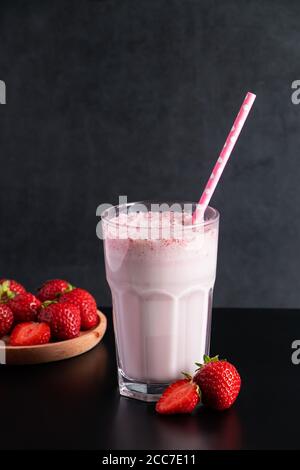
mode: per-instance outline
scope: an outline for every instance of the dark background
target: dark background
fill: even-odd
[[[102,244],[96,237],[96,207],[103,202],[118,203],[118,195],[127,195],[129,200],[150,199],[182,199],[197,200],[246,92],[250,90],[257,94],[256,103],[212,202],[222,212],[218,271],[214,305],[236,307],[298,307],[300,302],[299,278],[300,186],[299,148],[300,144],[300,107],[291,103],[291,82],[300,78],[300,3],[296,0],[194,0],[18,1],[0,0],[0,77],[7,85],[7,104],[0,106],[0,219],[0,274],[18,279],[32,289],[46,278],[62,277],[91,290],[101,305],[111,303],[104,275]]]

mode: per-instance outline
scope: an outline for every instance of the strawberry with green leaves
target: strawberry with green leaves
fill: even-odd
[[[199,368],[193,378],[193,381],[201,388],[202,400],[203,404],[215,410],[224,410],[230,408],[238,397],[241,385],[241,378],[236,368],[226,360],[219,360],[218,356],[210,358],[209,356],[204,356],[204,364],[195,363]]]
[[[32,294],[28,292],[24,292],[17,295],[11,294],[11,290],[9,293],[10,298],[7,302],[7,304],[12,311],[14,315],[14,319],[15,323],[25,322],[30,321],[34,321],[37,317],[38,312],[41,305],[41,302]]]
[[[226,360],[221,360],[216,356],[211,358],[205,355],[203,364],[195,363],[199,367],[193,378],[187,374],[185,379],[179,380],[170,385],[163,393],[156,405],[156,412],[164,414],[191,413],[200,401],[200,396],[203,404],[215,410],[224,410],[230,408],[238,397],[241,385],[241,379],[239,374],[235,367]]]
[[[42,302],[44,302],[50,300],[54,300],[64,293],[69,291],[73,289],[72,285],[68,282],[64,280],[60,279],[53,279],[45,282],[38,290],[37,294],[37,298]]]
[[[95,327],[99,322],[99,317],[97,313],[97,307],[96,302],[94,298],[90,293],[83,289],[79,288],[75,288],[70,291],[63,294],[59,299],[59,303],[72,303],[78,307],[80,311],[81,317],[81,330],[88,330]]]

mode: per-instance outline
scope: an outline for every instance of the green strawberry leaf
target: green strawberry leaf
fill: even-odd
[[[211,357],[207,356],[208,360],[207,364],[208,363],[211,362],[215,362],[219,361],[219,355],[216,355],[216,356],[209,358]]]
[[[215,362],[219,361],[219,356],[217,355],[213,357],[209,357],[208,355],[204,355],[203,358],[203,364],[198,362],[195,363],[195,364],[197,367],[196,371],[200,369],[206,365],[207,364],[212,363],[210,362]]]
[[[12,299],[17,295],[12,291],[10,289],[10,285],[9,281],[5,281],[0,284],[0,300],[3,302],[8,302],[6,301]]]

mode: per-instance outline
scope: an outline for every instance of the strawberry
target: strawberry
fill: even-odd
[[[78,306],[80,310],[81,318],[81,329],[86,330],[90,329],[96,326],[99,322],[99,318],[97,312],[97,307],[96,302],[92,295],[84,289],[79,288],[75,288],[72,290],[64,294],[60,297],[59,302],[63,303],[66,302],[71,302]]]
[[[156,411],[161,414],[170,414],[187,413],[191,413],[200,401],[200,397],[199,388],[191,379],[188,375],[186,379],[179,380],[169,386],[164,392],[156,404]]]
[[[16,295],[27,292],[26,291],[26,289],[20,284],[14,280],[5,279],[1,279],[0,282],[0,300],[5,301],[9,300],[9,299],[14,297],[14,295]]]
[[[203,403],[208,406],[216,410],[224,410],[232,406],[236,399],[239,393],[241,385],[241,379],[239,374],[234,366],[226,360],[219,360],[217,356],[210,358],[208,356],[204,356],[204,364],[195,363],[199,368],[193,379],[199,386],[201,391]]]
[[[54,280],[49,280],[44,283],[38,290],[37,297],[41,302],[44,302],[48,300],[54,300],[60,295],[67,291],[72,289],[72,288],[71,284],[64,280],[58,279],[52,279]]]
[[[44,344],[50,341],[51,334],[49,325],[45,323],[38,323],[29,321],[20,323],[15,326],[10,336],[9,344],[13,346],[26,346]]]
[[[7,302],[7,304],[11,309],[14,315],[15,323],[26,322],[35,320],[37,316],[37,313],[42,303],[32,294],[28,292],[24,292],[14,297]]]
[[[13,313],[10,308],[6,305],[4,304],[0,304],[0,338],[5,335],[9,333],[13,324],[13,322],[14,318]]]
[[[78,307],[72,303],[65,303],[51,302],[45,302],[39,313],[38,317],[39,321],[45,322],[49,324],[53,337],[59,340],[64,340],[71,339],[78,336],[80,331],[80,311]]]

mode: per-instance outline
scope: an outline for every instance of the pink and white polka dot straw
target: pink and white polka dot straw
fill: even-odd
[[[217,185],[221,175],[229,158],[245,122],[256,97],[256,95],[250,92],[248,92],[241,107],[232,127],[217,161],[215,165],[201,197],[198,203],[198,207],[193,214],[193,223],[203,218],[206,209]]]

